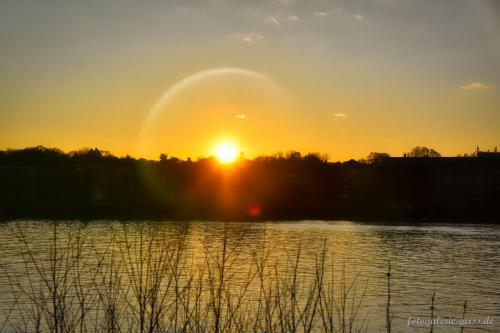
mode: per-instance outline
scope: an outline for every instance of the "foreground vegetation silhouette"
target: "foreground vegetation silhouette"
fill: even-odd
[[[383,153],[372,153],[364,161],[329,162],[326,156],[315,154],[302,155],[297,152],[259,157],[252,160],[242,159],[229,166],[222,166],[213,158],[202,158],[196,161],[179,159],[162,154],[157,161],[114,156],[98,149],[85,149],[69,153],[43,147],[0,151],[0,216],[4,219],[27,217],[56,218],[152,218],[241,220],[266,219],[330,219],[437,220],[498,221],[500,202],[500,159],[497,154],[465,157],[443,157],[434,150],[424,147],[417,147],[403,157],[392,157]]]
[[[45,239],[46,251],[37,251],[33,237],[24,227],[14,225],[7,232],[19,245],[14,252],[20,259],[17,267],[6,261],[0,262],[0,278],[9,286],[2,296],[2,302],[10,304],[0,310],[0,332],[48,332],[61,333],[108,332],[160,333],[175,332],[316,332],[333,333],[392,332],[407,325],[407,318],[396,317],[397,309],[391,302],[391,295],[398,291],[391,288],[391,277],[394,272],[389,261],[386,275],[382,266],[378,279],[387,283],[387,292],[375,291],[381,302],[367,312],[365,306],[369,280],[359,273],[347,271],[345,263],[335,260],[334,247],[325,240],[319,244],[318,251],[310,251],[299,243],[284,256],[278,258],[271,255],[273,250],[266,246],[265,238],[249,253],[240,247],[238,239],[232,238],[226,224],[218,237],[205,239],[200,249],[192,251],[189,240],[191,235],[189,222],[178,222],[169,231],[165,223],[122,224],[109,230],[112,241],[97,245],[82,223],[79,228],[69,228],[63,223],[53,222],[48,233],[36,234],[36,240]],[[435,319],[435,295],[433,292],[429,320]],[[377,326],[370,320],[385,317],[386,326]],[[465,318],[466,302],[461,318]],[[463,332],[464,326],[454,328]],[[398,324],[393,323],[394,318],[398,319]]]

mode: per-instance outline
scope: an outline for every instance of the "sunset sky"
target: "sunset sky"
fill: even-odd
[[[157,158],[160,152],[185,158],[209,155],[217,143],[226,140],[236,143],[242,152],[249,157],[291,150],[328,153],[333,161],[365,157],[373,150],[397,156],[417,145],[427,145],[447,156],[472,152],[476,145],[488,150],[500,144],[500,2],[493,0],[374,0],[370,1],[286,0],[237,0],[179,1],[95,0],[84,1],[40,0],[5,0],[0,3],[0,149],[42,145],[70,151],[84,147],[98,147],[116,154]]]

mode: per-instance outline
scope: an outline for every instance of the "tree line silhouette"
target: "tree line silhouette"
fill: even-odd
[[[391,157],[385,153],[372,153],[363,161],[330,162],[326,155],[315,153],[303,154],[295,152],[258,157],[252,160],[242,159],[230,166],[222,166],[213,157],[183,160],[162,154],[159,160],[137,159],[129,156],[117,157],[108,152],[94,148],[65,153],[60,150],[40,146],[26,149],[0,151],[0,217],[6,219],[26,217],[53,218],[150,218],[238,220],[281,219],[324,219],[403,220],[498,221],[500,202],[500,158],[458,157],[443,157],[435,150],[425,147],[417,147],[402,157]]]

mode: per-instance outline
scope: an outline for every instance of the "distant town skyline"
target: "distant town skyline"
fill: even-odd
[[[222,147],[243,152],[248,157],[291,150],[326,153],[334,160],[365,158],[373,150],[399,156],[417,146],[430,146],[445,156],[474,152],[477,145],[483,150],[492,149],[500,143],[500,3],[492,0],[447,0],[437,1],[393,0],[354,1],[340,0],[280,0],[134,1],[130,0],[72,1],[27,0],[0,2],[0,71],[0,149],[42,145],[70,151],[85,147],[98,147],[116,154],[158,159],[160,152],[183,158],[210,155]]]

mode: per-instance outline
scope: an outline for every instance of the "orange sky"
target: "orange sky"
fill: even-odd
[[[34,0],[23,2],[1,2],[0,21],[2,51],[0,55],[0,149],[42,145],[61,148],[66,151],[87,147],[99,147],[117,154],[157,158],[160,152],[184,158],[209,155],[217,141],[228,139],[236,142],[247,157],[291,150],[328,153],[333,161],[365,157],[372,151],[386,152],[397,156],[417,145],[429,145],[447,156],[472,152],[476,145],[486,149],[495,147],[500,141],[500,12],[494,1],[443,1],[438,3],[407,0],[347,1],[246,1],[150,2],[122,1],[69,3]]]

